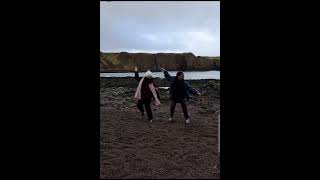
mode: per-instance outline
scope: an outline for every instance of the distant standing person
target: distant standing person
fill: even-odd
[[[138,69],[136,66],[134,70],[135,72],[135,79],[139,82],[138,86],[136,90],[135,97],[138,101],[137,106],[140,111],[142,114],[143,117],[144,115],[144,108],[145,108],[148,118],[148,119],[151,123],[153,121],[153,117],[152,112],[150,105],[151,105],[151,100],[154,99],[156,105],[160,105],[159,97],[159,93],[157,92],[155,83],[153,81],[152,72],[148,70],[145,74],[143,78],[139,77],[138,70]]]
[[[170,76],[170,74],[164,68],[160,68],[164,73],[165,78],[171,83],[170,86],[170,97],[171,101],[170,114],[169,122],[172,122],[173,117],[176,104],[179,103],[181,104],[186,123],[190,123],[189,116],[186,104],[186,99],[190,99],[188,92],[199,95],[200,97],[200,93],[195,89],[190,87],[188,83],[184,81],[184,75],[182,71],[177,72],[176,76],[174,77]]]

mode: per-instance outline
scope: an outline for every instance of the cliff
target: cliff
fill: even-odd
[[[194,71],[201,70],[220,70],[220,57],[205,57],[199,56],[197,57],[191,53],[179,53],[181,54],[173,53],[159,53],[155,54],[141,53],[129,53],[125,52],[115,53],[106,53],[100,52],[100,71],[103,72],[121,72],[132,71],[136,65],[139,69],[139,71],[146,71],[148,68],[152,71],[160,71],[161,66],[162,67],[168,70]]]

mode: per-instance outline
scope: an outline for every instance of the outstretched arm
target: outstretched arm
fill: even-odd
[[[136,66],[134,70],[135,72],[135,78],[138,82],[143,78],[139,77],[138,68]]]
[[[193,88],[188,84],[190,83],[185,82],[185,86],[188,92],[194,94],[200,95],[200,92],[197,90]]]
[[[161,71],[163,71],[165,78],[170,82],[172,82],[174,79],[175,78],[171,76],[168,72],[168,71],[163,68],[161,68]]]

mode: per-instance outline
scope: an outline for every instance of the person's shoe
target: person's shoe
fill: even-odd
[[[150,123],[154,122],[153,121],[153,119],[149,120]]]
[[[168,122],[172,122],[172,118],[170,118],[169,117]]]
[[[186,123],[189,124],[190,122],[190,120],[188,119],[186,119]]]

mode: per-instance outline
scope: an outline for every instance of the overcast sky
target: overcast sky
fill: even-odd
[[[104,52],[118,52],[123,51],[132,52],[145,52],[150,53],[171,52],[176,53],[191,52],[198,56],[220,56],[220,2],[208,1],[196,1],[192,2],[188,1],[155,1],[151,2],[143,1],[100,2],[100,50]]]

